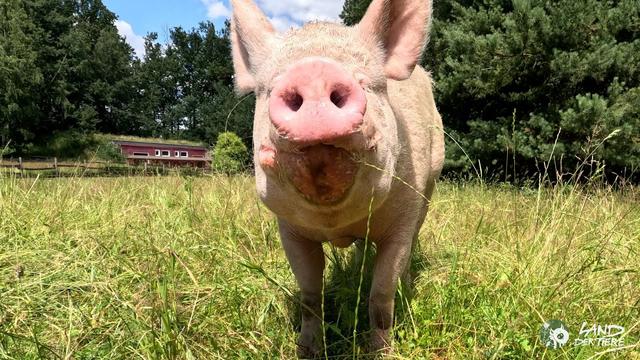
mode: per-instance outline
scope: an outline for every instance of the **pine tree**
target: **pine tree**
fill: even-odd
[[[365,13],[367,8],[371,2],[371,0],[345,0],[341,14],[339,16],[342,21],[345,25],[350,26],[357,24]]]
[[[0,154],[7,148],[10,138],[13,142],[13,146],[19,145],[30,138],[31,134],[27,131],[22,131],[22,125],[38,112],[36,101],[34,97],[35,89],[42,81],[42,75],[36,65],[37,54],[34,48],[33,43],[29,35],[34,29],[34,24],[29,18],[24,8],[22,0],[5,0],[0,5]]]
[[[479,162],[485,172],[503,179],[514,173],[533,175],[544,168],[540,165],[552,159],[559,171],[561,161],[564,169],[572,170],[582,163],[607,165],[608,173],[624,175],[640,169],[640,66],[640,7],[637,0],[606,2],[594,0],[571,1],[513,0],[435,0],[430,44],[424,54],[423,65],[434,74],[436,100],[448,132],[460,145],[448,139],[446,168],[450,171],[468,171]],[[341,17],[347,25],[357,23],[364,13],[366,1],[346,1]]]
[[[434,73],[437,99],[444,121],[473,160],[479,160],[488,171],[503,176],[520,171],[529,175],[542,169],[541,164],[552,158],[559,169],[561,160],[565,170],[574,170],[579,163],[594,161],[607,164],[609,172],[621,174],[640,168],[640,87],[640,26],[640,8],[636,0],[604,2],[594,0],[549,2],[537,0],[487,1],[454,1],[440,2],[436,13],[431,44],[425,55],[426,64]],[[448,154],[449,166],[469,168],[469,161],[457,145],[450,144]]]

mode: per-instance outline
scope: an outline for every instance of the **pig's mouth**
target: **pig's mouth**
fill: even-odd
[[[358,169],[358,165],[352,153],[342,148],[324,144],[319,144],[300,149],[294,152],[277,152],[276,161],[280,169],[297,190],[309,201],[321,205],[329,205],[337,203],[344,199],[352,186]]]

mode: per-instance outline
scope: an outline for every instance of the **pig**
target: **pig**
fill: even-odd
[[[330,22],[312,22],[279,34],[258,6],[250,0],[232,0],[231,37],[235,87],[239,94],[254,92],[256,99],[253,134],[256,190],[263,203],[276,215],[282,245],[300,290],[302,314],[301,328],[297,344],[298,357],[317,355],[321,345],[321,296],[325,263],[322,242],[329,242],[338,247],[347,247],[356,240],[366,238],[376,249],[368,307],[371,331],[370,346],[373,351],[392,352],[390,331],[394,320],[394,298],[400,279],[404,276],[437,179],[444,162],[444,139],[441,118],[435,105],[430,74],[418,65],[427,41],[432,9],[431,0],[373,0],[361,21],[352,27]]]

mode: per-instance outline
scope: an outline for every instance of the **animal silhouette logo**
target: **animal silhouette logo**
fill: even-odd
[[[558,320],[549,320],[542,325],[540,332],[540,337],[541,341],[547,348],[554,349],[558,349],[562,347],[568,343],[570,335],[567,327],[562,321]]]

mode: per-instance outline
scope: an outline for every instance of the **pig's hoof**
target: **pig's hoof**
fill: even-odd
[[[301,359],[312,359],[320,357],[320,350],[322,347],[322,335],[320,321],[317,319],[303,319],[301,329],[297,341],[297,356]]]
[[[389,332],[381,329],[373,330],[370,341],[370,351],[378,355],[382,355],[384,357],[393,354],[393,350],[389,336]]]
[[[299,343],[297,345],[297,357],[300,359],[315,359],[320,357],[320,351],[318,347],[312,344],[306,345]]]

